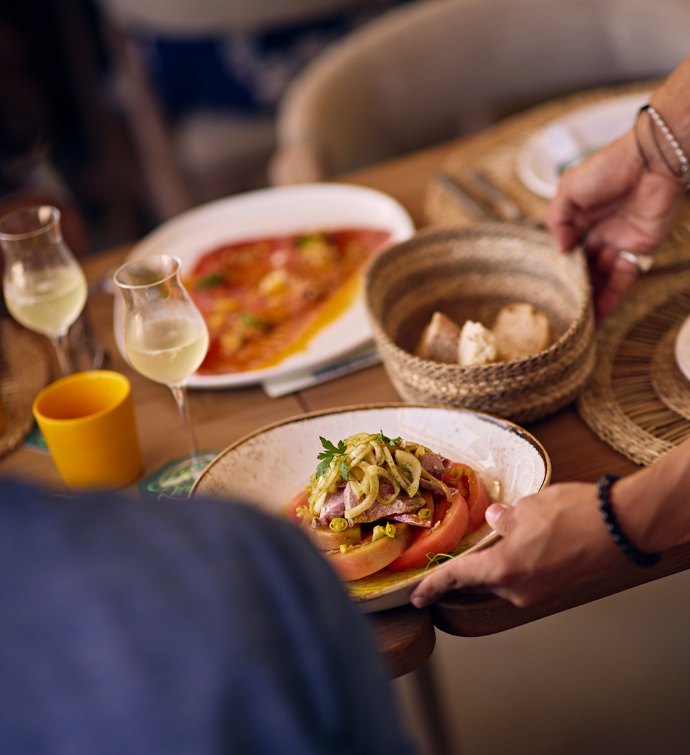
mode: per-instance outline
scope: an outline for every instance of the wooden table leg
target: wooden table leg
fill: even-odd
[[[415,701],[415,708],[418,712],[425,740],[432,755],[459,755],[458,748],[454,745],[446,717],[437,677],[434,666],[433,657],[422,664],[410,674]]]
[[[418,714],[423,737],[433,755],[457,755],[457,750],[452,747],[448,728],[443,712],[443,708],[431,658],[435,643],[435,633],[430,610],[417,610],[408,605],[400,608],[369,615],[370,621],[376,643],[393,679],[409,673],[415,709]]]
[[[435,632],[430,609],[418,610],[408,605],[402,607],[368,615],[375,642],[393,679],[413,671],[423,664],[432,654],[435,644]]]

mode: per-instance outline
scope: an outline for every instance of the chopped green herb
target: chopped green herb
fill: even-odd
[[[269,324],[258,318],[250,312],[243,312],[239,314],[239,318],[244,324],[257,327],[262,330],[266,330],[269,328]]]
[[[383,431],[381,431],[376,435],[376,439],[381,442],[392,447],[399,445],[402,441],[402,439],[399,435],[396,439],[392,439],[384,435]]]
[[[297,247],[303,247],[315,242],[321,241],[323,238],[323,234],[319,233],[311,233],[302,235],[296,238],[296,242]]]
[[[196,288],[198,289],[209,288],[213,286],[221,284],[225,282],[225,277],[222,273],[214,272],[202,278],[196,282]]]

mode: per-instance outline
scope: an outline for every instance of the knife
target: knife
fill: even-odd
[[[310,370],[304,370],[267,380],[262,383],[262,387],[269,397],[275,398],[323,383],[379,363],[380,357],[376,348],[373,344],[368,344],[362,348],[352,352],[342,358]]]
[[[483,194],[496,210],[496,214],[506,221],[517,221],[525,219],[525,214],[516,202],[504,192],[481,170],[476,169],[468,172],[467,176],[469,181]]]

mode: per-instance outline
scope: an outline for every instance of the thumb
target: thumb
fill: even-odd
[[[512,523],[514,512],[513,507],[507,504],[500,503],[496,503],[489,506],[484,514],[487,522],[495,532],[504,535],[509,531]]]

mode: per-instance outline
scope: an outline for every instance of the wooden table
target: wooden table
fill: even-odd
[[[436,626],[451,634],[474,636],[498,632],[690,567],[690,545],[674,548],[654,569],[644,570],[622,564],[617,571],[604,574],[592,590],[565,591],[560,601],[537,609],[518,609],[497,597],[482,595],[450,594],[431,609],[419,611],[407,606],[370,617],[376,639],[394,677],[420,667],[433,651]],[[201,449],[220,450],[246,433],[268,423],[305,412],[362,403],[399,401],[398,397],[382,367],[378,366],[278,399],[270,399],[260,387],[253,386],[221,391],[195,391],[190,394],[190,409]],[[167,462],[188,452],[185,435],[180,431],[179,414],[167,388],[140,377],[128,367],[115,347],[112,329],[112,296],[99,291],[90,297],[89,307],[93,321],[110,355],[109,367],[124,373],[131,379],[144,461],[144,474],[149,475]],[[636,466],[598,439],[581,421],[573,407],[569,407],[548,418],[528,425],[528,429],[544,444],[553,462],[553,481],[576,480],[594,481],[605,472],[627,474]],[[424,225],[423,208],[424,187],[446,154],[457,145],[450,143],[345,176],[346,181],[382,190],[397,198],[408,210],[418,226]],[[0,461],[0,474],[24,476],[53,488],[61,485],[49,456],[23,447]],[[93,255],[84,265],[91,284],[110,274],[126,256],[129,246]]]

